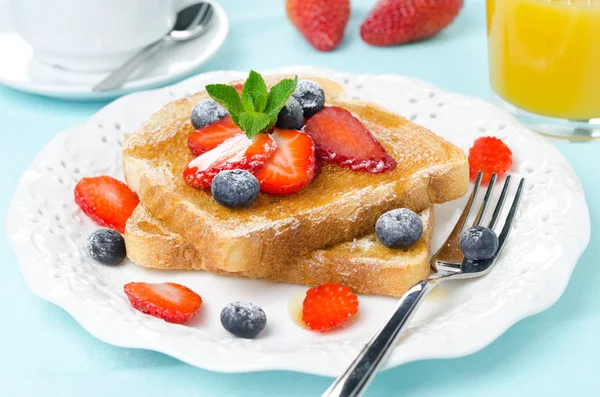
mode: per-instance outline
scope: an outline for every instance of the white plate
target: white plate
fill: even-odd
[[[151,88],[174,82],[209,60],[223,44],[228,34],[229,28],[228,18],[221,6],[212,0],[206,0],[213,5],[214,11],[209,30],[203,35],[193,40],[166,47],[153,57],[146,65],[142,65],[120,89],[104,92],[92,92],[91,87],[105,77],[108,73],[79,73],[68,71],[41,63],[34,58],[33,48],[16,33],[10,19],[9,4],[0,0],[0,54],[4,54],[0,63],[0,83],[25,92],[66,99],[91,100],[112,99],[134,91]]]
[[[8,215],[8,231],[25,279],[35,293],[67,310],[81,325],[98,338],[112,344],[160,351],[199,367],[222,372],[241,372],[272,369],[292,370],[325,375],[337,375],[343,370],[394,305],[393,298],[360,296],[360,316],[349,327],[333,332],[320,334],[301,329],[291,318],[288,305],[302,295],[306,287],[212,275],[204,272],[174,272],[149,270],[127,263],[115,268],[101,266],[86,257],[84,244],[87,234],[97,228],[73,203],[73,187],[81,177],[108,174],[122,179],[120,150],[125,132],[134,131],[141,122],[167,102],[199,89],[208,83],[223,82],[244,77],[246,72],[212,72],[195,77],[173,86],[126,96],[110,104],[84,124],[59,134],[34,161],[20,181]],[[520,125],[510,116],[485,101],[445,92],[415,79],[392,75],[357,75],[322,69],[294,67],[276,71],[321,75],[342,83],[350,95],[377,102],[429,128],[466,150],[478,136],[493,135],[505,141],[515,154],[511,174],[527,177],[525,193],[515,226],[500,261],[492,272],[482,279],[442,286],[427,299],[389,360],[388,367],[415,360],[466,355],[486,346],[517,321],[551,306],[562,294],[572,271],[590,236],[590,220],[582,188],[573,170],[554,146]],[[170,324],[132,309],[122,291],[124,283],[141,280],[154,282],[173,281],[186,285],[203,295],[204,305],[199,316],[188,326]],[[222,329],[219,319],[220,309],[234,299],[251,301],[263,307],[268,316],[268,326],[257,340],[236,339]],[[465,199],[436,207],[435,249],[454,225]]]

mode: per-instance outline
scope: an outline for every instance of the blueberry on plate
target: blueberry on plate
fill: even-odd
[[[299,102],[291,96],[278,114],[278,118],[276,123],[276,127],[286,129],[298,130],[302,128],[303,122],[303,109]]]
[[[103,264],[111,266],[121,263],[126,258],[126,247],[124,239],[122,235],[114,230],[104,229],[99,229],[90,234],[87,239],[87,248],[90,256],[95,260]]]
[[[421,237],[423,230],[423,224],[421,218],[415,213],[409,209],[403,208],[390,211],[380,216],[376,223],[375,231],[380,242],[389,248],[408,248],[417,242]]]
[[[325,94],[323,88],[317,83],[311,80],[300,80],[292,96],[299,102],[303,109],[303,114],[305,118],[309,118],[315,114],[323,108],[325,104]]]
[[[492,229],[481,226],[475,226],[462,233],[460,240],[460,248],[466,258],[474,260],[483,260],[490,259],[497,251],[499,244],[498,238]]]
[[[224,108],[212,99],[207,99],[198,103],[193,109],[191,116],[191,122],[194,128],[198,129],[218,121],[224,117],[228,115],[228,113],[225,108]]]
[[[251,303],[243,302],[233,302],[224,307],[221,313],[221,323],[225,329],[235,336],[243,338],[254,338],[263,330],[266,324],[267,320],[265,312],[259,307]]]
[[[249,206],[255,202],[258,197],[260,189],[259,182],[253,174],[245,170],[235,169],[237,170],[230,170],[222,171],[216,175],[212,182],[211,189],[212,196],[217,203],[225,207],[233,209],[241,208]]]

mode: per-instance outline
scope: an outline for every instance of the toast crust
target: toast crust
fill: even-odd
[[[242,210],[230,210],[216,204],[208,191],[197,190],[186,185],[181,174],[187,163],[193,158],[185,142],[193,130],[189,119],[193,106],[208,95],[204,92],[168,104],[125,140],[123,154],[125,176],[130,186],[139,194],[141,201],[156,218],[193,245],[204,262],[224,271],[233,272],[245,271],[263,266],[275,266],[295,257],[367,234],[372,231],[378,217],[386,211],[400,207],[410,208],[418,212],[433,204],[453,200],[466,193],[468,186],[468,163],[463,151],[429,131],[375,104],[347,99],[341,86],[327,79],[304,76],[318,82],[325,90],[328,105],[337,105],[352,111],[378,139],[390,155],[399,163],[394,171],[376,175],[353,171],[326,164],[320,176],[303,191],[286,197],[277,197],[261,194],[253,206]],[[267,76],[266,81],[269,86],[287,76]]]
[[[317,250],[293,260],[273,265],[262,264],[256,268],[240,272],[227,272],[212,265],[196,250],[195,246],[179,235],[171,231],[151,214],[143,205],[139,205],[128,221],[125,235],[128,257],[138,265],[151,268],[171,270],[206,270],[213,273],[243,277],[267,279],[273,281],[313,286],[331,282],[346,285],[357,293],[380,295],[401,296],[406,290],[429,275],[429,264],[430,244],[433,227],[433,211],[429,208],[420,213],[424,228],[423,236],[416,244],[405,250],[390,249],[382,245],[373,234],[348,242],[335,245],[326,249]]]

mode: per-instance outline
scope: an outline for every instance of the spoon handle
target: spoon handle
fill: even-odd
[[[92,87],[92,91],[99,92],[113,90],[121,87],[132,73],[145,61],[157,52],[164,44],[166,40],[162,39],[149,45],[144,48],[138,53],[131,58],[122,65],[113,71],[105,78]]]
[[[340,376],[321,397],[357,397],[361,396],[381,365],[386,359],[410,318],[426,295],[442,278],[436,277],[431,277],[416,284],[403,295],[388,318],[375,333],[357,357],[350,365],[344,374]]]

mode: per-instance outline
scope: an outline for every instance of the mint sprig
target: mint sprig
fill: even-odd
[[[266,131],[274,126],[280,111],[296,88],[298,80],[297,76],[293,79],[283,79],[275,85],[267,92],[266,84],[261,74],[251,70],[243,86],[241,98],[233,86],[225,84],[212,84],[206,86],[206,91],[215,101],[228,110],[233,122],[245,132],[249,139],[260,133]]]

